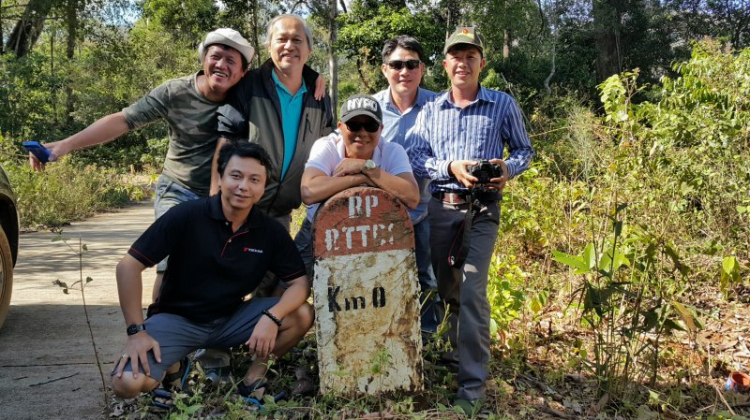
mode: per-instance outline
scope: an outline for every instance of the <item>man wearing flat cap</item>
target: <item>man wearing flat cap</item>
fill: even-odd
[[[413,209],[418,205],[420,194],[408,157],[402,146],[394,142],[381,141],[380,137],[383,127],[383,114],[379,103],[371,95],[354,95],[347,99],[341,106],[341,118],[337,131],[316,141],[311,150],[301,181],[301,194],[303,202],[309,206],[306,218],[295,240],[310,276],[313,260],[311,230],[313,218],[320,203],[341,191],[353,187],[364,185],[380,188],[392,194],[403,202],[408,208]]]
[[[161,119],[169,124],[169,144],[162,174],[156,184],[155,215],[157,219],[178,203],[208,196],[210,184],[212,162],[219,137],[217,129],[216,111],[228,97],[230,91],[247,72],[254,53],[253,47],[235,30],[228,28],[221,28],[207,34],[197,51],[203,69],[191,75],[166,81],[133,104],[119,112],[105,116],[82,131],[61,141],[44,144],[55,160],[73,151],[111,141],[134,129],[140,128]],[[30,154],[31,165],[37,169],[44,166]],[[159,278],[166,268],[166,260],[158,264]],[[154,287],[154,299],[158,294],[158,286]]]
[[[444,361],[457,368],[458,392],[454,403],[470,415],[477,413],[484,398],[490,352],[490,307],[487,296],[488,271],[495,244],[499,222],[502,193],[507,181],[527,169],[534,153],[525,129],[521,112],[515,101],[508,94],[482,87],[478,78],[485,66],[483,38],[474,27],[459,27],[446,41],[442,64],[451,82],[451,88],[423,108],[407,141],[415,143],[409,152],[416,175],[432,178],[430,203],[432,259],[441,298],[449,308],[449,338],[454,350],[443,356]],[[507,158],[502,158],[506,146],[509,153]]]

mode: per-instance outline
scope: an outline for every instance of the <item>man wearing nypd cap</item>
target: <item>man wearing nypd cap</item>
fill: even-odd
[[[484,398],[490,352],[490,307],[487,296],[488,271],[496,240],[500,214],[500,201],[507,182],[527,169],[534,153],[525,128],[521,112],[515,101],[507,94],[482,87],[478,78],[485,66],[483,38],[474,27],[459,27],[446,41],[442,64],[451,82],[451,88],[423,108],[407,141],[415,143],[410,152],[416,175],[432,178],[430,204],[432,259],[441,298],[449,308],[449,338],[455,350],[443,356],[444,361],[457,368],[458,389],[455,404],[471,415],[477,413]],[[481,160],[487,160],[502,170],[482,185],[470,170]],[[502,159],[506,145],[509,153],[507,158]]]
[[[381,106],[371,95],[352,95],[341,106],[341,118],[337,131],[316,141],[312,148],[301,179],[301,198],[308,207],[307,216],[294,241],[311,276],[313,261],[311,229],[314,216],[319,204],[339,192],[349,188],[364,185],[380,188],[392,194],[401,201],[410,209],[415,209],[419,202],[419,190],[406,153],[402,146],[394,142],[381,141],[381,133],[383,129],[383,116]]]

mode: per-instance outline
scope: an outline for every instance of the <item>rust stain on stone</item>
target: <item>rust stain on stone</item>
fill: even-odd
[[[366,187],[357,187],[340,192],[321,205],[315,217],[313,225],[313,250],[317,258],[324,258],[334,255],[348,255],[367,252],[414,248],[413,228],[406,207],[394,196],[378,188]]]

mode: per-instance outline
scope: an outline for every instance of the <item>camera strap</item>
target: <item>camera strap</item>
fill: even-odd
[[[470,246],[470,234],[474,219],[481,208],[481,202],[470,192],[468,196],[469,207],[466,213],[465,218],[454,239],[454,245],[460,237],[461,244],[458,248],[452,247],[448,257],[450,265],[455,268],[460,268],[464,265]]]

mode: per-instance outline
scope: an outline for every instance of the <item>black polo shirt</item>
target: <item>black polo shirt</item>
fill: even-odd
[[[164,312],[177,314],[197,322],[204,322],[231,315],[245,296],[253,291],[262,280],[266,272],[270,271],[283,281],[292,280],[306,274],[303,262],[289,234],[282,225],[253,206],[246,222],[236,232],[232,232],[231,223],[226,220],[221,207],[220,194],[208,198],[194,200],[175,206],[152,224],[131,247],[128,253],[149,268],[169,255],[169,264],[165,273],[158,301],[151,306],[150,313]]]

